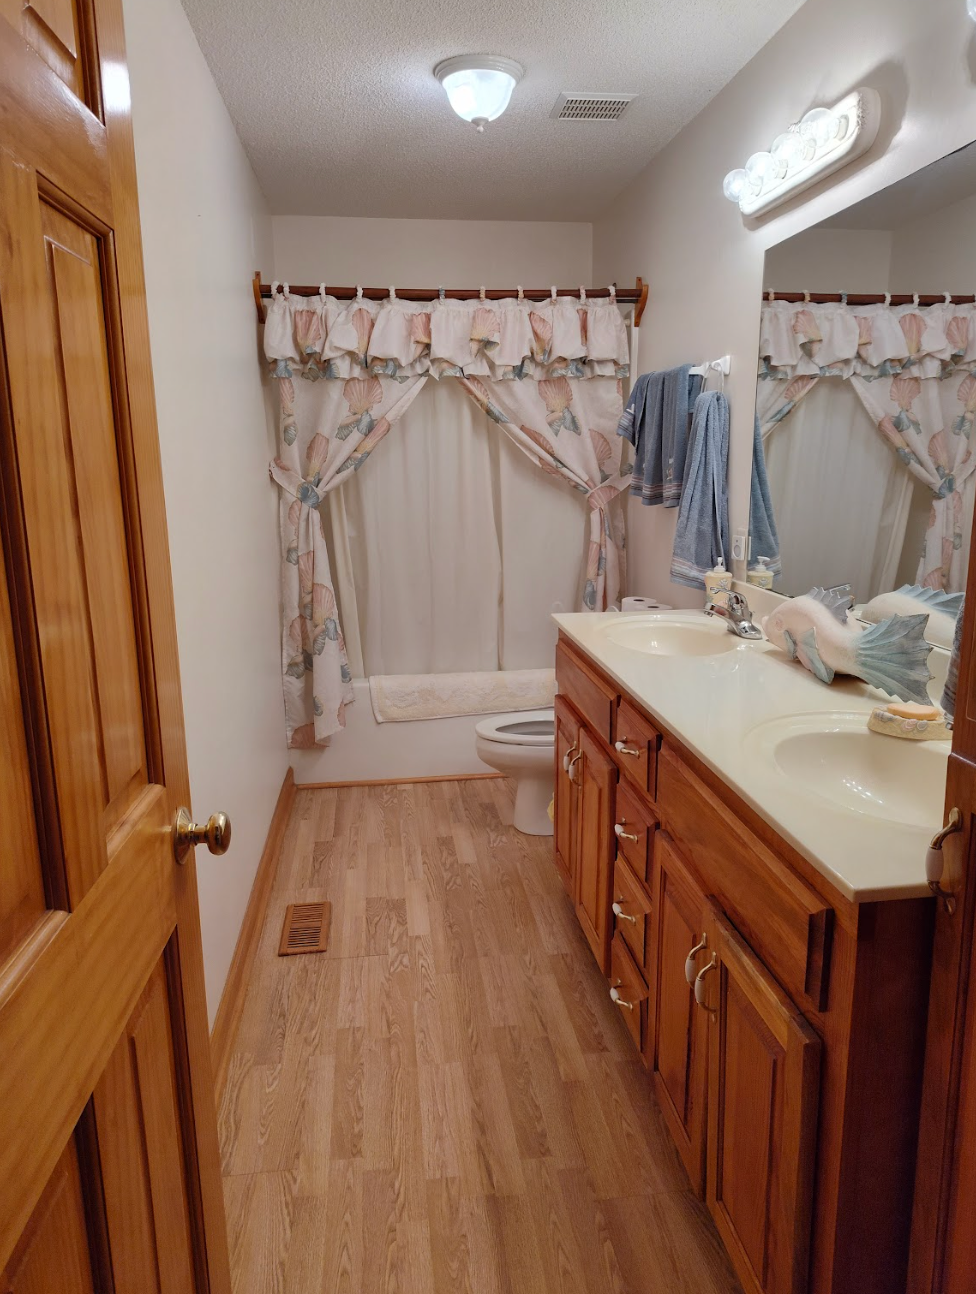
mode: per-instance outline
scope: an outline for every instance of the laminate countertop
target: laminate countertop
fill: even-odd
[[[892,698],[854,678],[838,676],[829,687],[766,641],[735,640],[722,622],[695,611],[634,615],[610,613],[557,614],[552,617],[563,634],[732,789],[848,899],[861,902],[929,896],[924,861],[929,840],[942,824],[949,741],[902,740],[867,731],[869,711]],[[678,652],[684,625],[707,654],[657,654],[635,648],[645,629],[661,629],[666,650]],[[935,648],[930,658],[930,693],[937,702],[945,675],[947,653]]]

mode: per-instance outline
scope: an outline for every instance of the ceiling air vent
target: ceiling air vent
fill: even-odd
[[[598,94],[561,92],[550,115],[557,120],[590,121],[618,121],[636,94]]]

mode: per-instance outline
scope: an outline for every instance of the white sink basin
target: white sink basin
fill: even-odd
[[[744,641],[728,631],[724,620],[707,618],[703,614],[665,615],[646,615],[609,624],[605,630],[607,639],[617,645],[639,653],[668,656],[715,656],[742,646]]]
[[[937,830],[943,819],[949,741],[911,741],[871,733],[866,726],[866,713],[831,712],[788,716],[760,725],[747,735],[744,745],[747,758],[762,760],[797,791],[844,809],[895,824]]]

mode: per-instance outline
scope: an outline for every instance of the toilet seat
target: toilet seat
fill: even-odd
[[[494,715],[476,724],[476,735],[484,740],[514,746],[553,747],[555,740],[555,720],[553,708]]]

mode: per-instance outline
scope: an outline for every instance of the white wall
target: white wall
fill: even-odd
[[[222,860],[197,850],[207,994],[211,1021],[218,1003],[286,766],[278,657],[278,568],[275,503],[266,472],[269,450],[250,277],[256,265],[270,263],[270,223],[265,201],[178,0],[126,0],[125,9],[150,329],[172,562],[193,812],[199,818],[223,808],[233,819],[233,848]]]
[[[729,497],[733,527],[747,524],[760,297],[764,250],[976,138],[976,31],[961,0],[859,0],[809,0],[769,43],[652,162],[594,226],[594,279],[630,281],[639,273],[650,283],[651,295],[641,334],[640,368],[650,369],[732,353],[734,369],[727,385],[733,412]],[[847,169],[750,228],[722,194],[722,177],[816,104],[831,104],[858,85],[871,85],[881,93],[883,118],[879,137],[871,150]],[[659,595],[669,602],[698,603],[702,594],[670,585],[668,577],[675,512],[645,508],[630,500],[629,582],[634,591]]]
[[[885,230],[811,228],[768,250],[765,259],[763,289],[785,292],[796,291],[868,293],[887,290],[892,252],[893,235]]]
[[[976,194],[927,216],[901,226],[895,230],[892,250],[890,291],[897,292],[939,293],[947,291],[954,294],[966,295],[976,292]]]
[[[517,286],[530,287],[592,285],[592,226],[587,223],[480,221],[291,216],[273,216],[273,276],[284,282],[316,284],[324,279],[331,285],[426,287]]]

